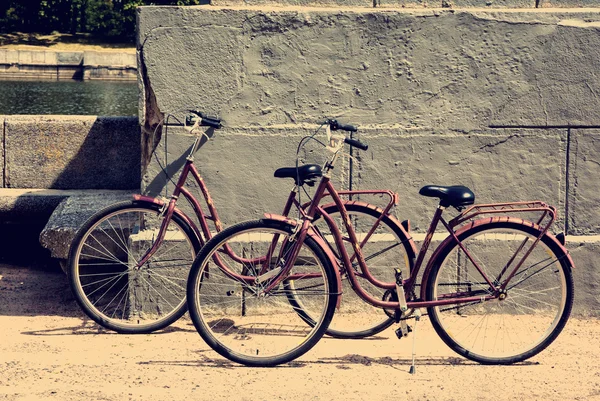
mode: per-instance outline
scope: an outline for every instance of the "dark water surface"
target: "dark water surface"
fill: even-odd
[[[0,115],[22,114],[39,115],[55,114],[62,115],[93,115],[116,116],[132,116],[137,115],[138,105],[138,87],[136,82],[94,81],[6,81],[0,80]]]

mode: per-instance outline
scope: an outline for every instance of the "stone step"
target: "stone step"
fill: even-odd
[[[44,201],[55,205],[48,215],[47,222],[39,237],[41,245],[50,251],[52,257],[60,259],[67,259],[69,247],[77,231],[86,220],[99,210],[115,202],[131,199],[133,192],[118,190],[82,190],[74,191],[38,190],[40,192],[29,196],[29,203],[42,204]],[[43,193],[48,193],[45,198]]]

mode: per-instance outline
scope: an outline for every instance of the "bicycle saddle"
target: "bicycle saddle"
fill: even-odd
[[[305,183],[314,184],[314,181],[310,182],[308,181],[322,176],[322,170],[320,165],[312,164],[307,164],[297,168],[291,167],[280,168],[275,171],[274,177],[281,178],[293,178],[297,185],[302,185]]]
[[[450,206],[457,207],[471,205],[474,203],[475,197],[474,193],[467,187],[458,185],[456,186],[446,186],[428,185],[420,188],[419,194],[428,197],[435,197],[440,199],[440,205],[446,207]]]

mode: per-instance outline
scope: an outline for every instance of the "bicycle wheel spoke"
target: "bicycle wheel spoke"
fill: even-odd
[[[227,350],[227,356],[244,363],[269,364],[273,361],[289,358],[308,347],[312,347],[308,339],[322,335],[324,328],[320,329],[320,324],[333,309],[329,275],[323,266],[323,255],[304,243],[300,248],[296,261],[289,260],[296,243],[288,241],[289,233],[258,222],[248,228],[243,224],[226,229],[207,243],[200,253],[191,274],[188,289],[195,288],[194,294],[190,294],[190,314],[196,327],[209,344],[217,350]],[[235,275],[256,277],[287,265],[285,261],[292,263],[290,274],[295,280],[275,281],[280,274],[246,283]],[[317,318],[316,326],[307,325],[300,315],[308,310]],[[301,284],[301,289],[287,288],[292,281]],[[290,297],[295,300],[302,299],[302,304],[290,301]],[[217,264],[213,257],[216,253],[219,259]],[[264,263],[250,263],[262,259]],[[240,257],[249,262],[240,263]],[[225,243],[230,251],[224,251]],[[269,255],[273,256],[268,260],[264,258]],[[273,284],[274,288],[267,290]]]
[[[460,240],[487,276],[495,278],[510,273],[512,266],[506,259],[512,259],[512,263],[518,263],[527,252],[531,251],[518,271],[514,274],[505,291],[500,292],[500,284],[494,289],[476,277],[480,273],[456,244],[443,253],[443,261],[436,265],[433,279],[428,285],[428,299],[439,299],[444,296],[449,297],[454,290],[458,297],[468,297],[480,290],[496,298],[466,305],[430,308],[429,312],[434,326],[445,342],[457,352],[471,359],[487,363],[510,363],[528,358],[544,349],[554,338],[553,334],[560,331],[565,321],[562,317],[570,311],[569,290],[570,273],[561,266],[559,257],[550,257],[554,252],[545,241],[541,240],[533,247],[522,247],[524,243],[533,244],[540,234],[535,228],[514,223],[497,222],[466,231]]]
[[[186,279],[196,253],[195,242],[189,235],[192,229],[184,227],[177,216],[172,216],[165,230],[164,238],[160,244],[155,244],[164,218],[157,212],[155,204],[148,208],[135,206],[129,201],[109,207],[90,219],[89,225],[78,234],[79,238],[74,244],[75,253],[70,262],[73,289],[84,310],[92,319],[108,328],[122,332],[134,333],[149,332],[165,327],[183,314],[186,308]],[[142,266],[138,266],[138,260],[154,246],[155,251]]]

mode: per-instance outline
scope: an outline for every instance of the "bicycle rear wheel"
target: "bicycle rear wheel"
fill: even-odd
[[[362,204],[348,202],[345,206],[359,241],[363,240],[369,231],[374,231],[362,248],[363,255],[370,273],[378,280],[388,284],[395,285],[395,269],[400,268],[403,273],[403,277],[408,278],[414,262],[414,251],[409,245],[408,239],[397,223],[388,216],[384,216],[376,226],[374,225],[383,213],[380,209],[366,206]],[[376,335],[389,327],[394,323],[394,319],[389,315],[395,311],[386,311],[381,308],[375,307],[365,301],[353,291],[349,278],[344,284],[348,290],[343,292],[339,308],[336,312],[326,332],[327,335],[338,338],[356,339]],[[380,300],[387,296],[397,298],[385,289],[373,285],[360,271],[356,258],[352,260],[357,279],[362,289],[375,298]],[[337,252],[333,238],[327,225],[322,217],[318,216],[314,223],[316,228],[327,241],[335,252]],[[302,306],[300,301],[292,298],[294,293],[290,292],[290,302],[309,325],[314,324],[314,320]],[[343,230],[344,224],[336,205],[331,205],[324,210],[332,217],[339,228]],[[354,251],[350,243],[346,241],[346,250],[352,259]],[[295,287],[293,281],[286,281],[286,286]],[[347,234],[343,233],[343,237],[348,238]]]
[[[136,267],[138,262],[154,244],[163,218],[160,214],[160,206],[149,203],[126,201],[109,206],[92,216],[77,233],[71,245],[68,264],[68,277],[73,294],[83,311],[94,321],[105,328],[127,334],[147,333],[164,328],[176,321],[186,312],[185,285],[189,270],[200,247],[199,240],[191,228],[177,216],[173,215],[166,232],[164,240],[154,255],[143,266]]]
[[[549,346],[562,330],[570,314],[573,301],[573,284],[570,265],[562,248],[546,234],[535,247],[508,284],[503,298],[465,304],[433,307],[428,309],[433,327],[447,345],[462,356],[484,364],[510,364],[530,358]],[[462,243],[495,286],[504,281],[540,234],[540,230],[527,225],[510,222],[491,222],[468,230],[459,236]],[[459,246],[455,242],[440,253],[439,262],[434,265],[427,285],[427,300],[436,300],[447,296],[492,295],[492,289]]]
[[[323,335],[333,315],[337,299],[337,283],[332,265],[319,245],[311,238],[306,238],[290,273],[296,277],[297,286],[292,290],[280,284],[266,294],[264,290],[270,281],[246,281],[234,276],[240,274],[257,277],[282,266],[290,255],[289,237],[295,232],[293,226],[280,222],[259,220],[237,224],[224,230],[208,242],[197,256],[190,273],[187,291],[190,315],[198,332],[210,347],[223,356],[233,361],[250,366],[273,366],[293,360],[311,349]],[[302,300],[303,307],[316,319],[312,327],[305,323],[286,299],[290,291],[294,291],[294,297]],[[272,255],[268,263],[266,257]]]

